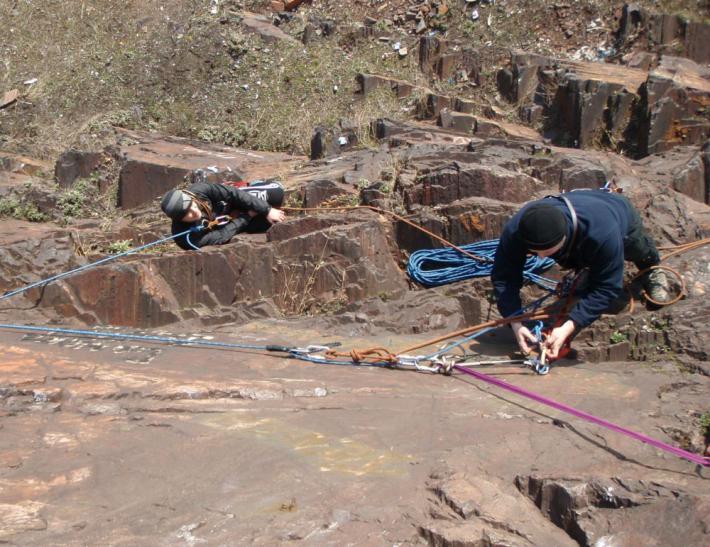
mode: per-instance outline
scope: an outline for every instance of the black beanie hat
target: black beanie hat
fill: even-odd
[[[165,214],[174,219],[180,219],[186,214],[191,202],[191,197],[179,190],[170,190],[165,195],[161,203],[161,208]]]
[[[519,225],[519,234],[529,250],[543,250],[552,248],[560,242],[566,234],[567,230],[567,221],[564,214],[560,208],[548,203],[536,203],[529,206],[522,214]]]

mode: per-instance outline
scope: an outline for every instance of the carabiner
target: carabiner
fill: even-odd
[[[222,216],[218,216],[212,221],[214,226],[222,226],[227,224],[233,219],[228,215],[220,215]]]
[[[305,348],[301,347],[291,348],[289,353],[293,353],[305,355],[309,355],[314,353],[318,353],[330,350],[329,346],[315,345],[309,345]]]

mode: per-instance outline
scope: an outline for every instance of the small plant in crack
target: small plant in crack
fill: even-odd
[[[699,420],[699,424],[701,429],[701,433],[703,436],[706,443],[710,443],[710,409],[701,415]]]

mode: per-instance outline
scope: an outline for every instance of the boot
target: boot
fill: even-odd
[[[670,289],[667,277],[664,271],[660,269],[651,269],[644,277],[643,284],[648,296],[655,301],[662,304],[671,300]]]

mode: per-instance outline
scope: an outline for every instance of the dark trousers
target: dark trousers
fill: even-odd
[[[249,183],[247,187],[241,189],[247,192],[262,200],[267,201],[273,208],[280,208],[283,203],[285,193],[284,188],[279,182],[266,180],[257,180]],[[264,216],[259,215],[251,219],[245,230],[248,233],[261,233],[268,230],[271,224]]]
[[[644,227],[641,219],[637,211],[629,201],[630,219],[629,229],[624,240],[624,260],[633,262],[640,271],[660,263],[660,257],[655,243]]]

